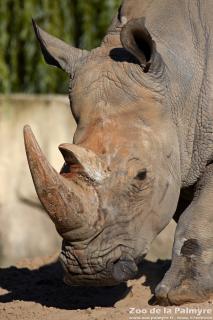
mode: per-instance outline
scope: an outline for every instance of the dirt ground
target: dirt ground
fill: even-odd
[[[141,267],[140,275],[138,279],[116,287],[100,288],[91,288],[69,287],[62,282],[63,273],[60,264],[57,260],[57,254],[55,256],[22,261],[15,266],[0,269],[0,320],[30,319],[41,320],[100,320],[140,320],[177,319],[181,320],[192,319],[213,320],[213,307],[212,300],[202,304],[177,307],[159,307],[156,303],[153,297],[153,292],[156,285],[161,279],[169,265],[169,261],[161,261],[155,262],[145,261]]]

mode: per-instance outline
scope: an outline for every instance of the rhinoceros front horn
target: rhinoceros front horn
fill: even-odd
[[[65,238],[78,240],[88,236],[94,232],[94,226],[97,222],[98,216],[98,210],[99,204],[97,195],[93,186],[82,182],[82,180],[77,183],[70,178],[71,177],[66,178],[57,173],[49,163],[40,148],[29,126],[24,126],[24,138],[27,157],[31,173],[37,194],[43,206],[52,220],[54,222],[59,233]]]

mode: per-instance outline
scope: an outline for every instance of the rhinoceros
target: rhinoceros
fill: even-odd
[[[137,275],[138,266],[144,258],[152,241],[167,225],[174,218],[177,222],[171,266],[154,291],[158,301],[163,304],[181,304],[185,302],[198,302],[211,298],[213,291],[213,131],[213,3],[208,0],[124,0],[100,46],[90,51],[74,48],[44,31],[33,21],[34,29],[46,62],[62,69],[70,76],[69,96],[72,113],[78,125],[72,143],[63,143],[59,147],[65,161],[60,174],[54,170],[42,152],[29,126],[24,129],[26,151],[31,172],[39,199],[54,223],[63,240],[60,258],[65,271],[64,281],[71,285],[115,285],[133,278]]]

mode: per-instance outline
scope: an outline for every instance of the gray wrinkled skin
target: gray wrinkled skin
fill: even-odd
[[[91,181],[82,176],[84,183],[89,183],[99,202],[97,222],[84,235],[77,230],[61,234],[64,238],[62,247],[61,260],[66,272],[65,282],[74,285],[84,284],[91,285],[112,285],[130,279],[137,274],[137,265],[147,253],[151,242],[164,227],[169,223],[173,216],[178,222],[173,251],[173,258],[171,268],[156,289],[157,300],[163,304],[180,304],[186,302],[198,302],[209,298],[213,292],[213,214],[211,205],[213,189],[213,169],[211,163],[213,159],[213,107],[212,103],[213,85],[213,37],[213,6],[210,0],[151,0],[125,0],[122,5],[100,47],[88,52],[59,51],[65,47],[57,39],[49,41],[41,30],[39,39],[46,61],[63,69],[70,74],[70,90],[69,94],[72,112],[77,122],[77,128],[74,138],[74,144],[93,151],[106,166],[107,174],[103,178],[97,173],[97,181]],[[61,172],[66,178],[73,170],[71,164],[65,164]],[[132,34],[137,28],[137,48],[130,40]],[[152,49],[152,40],[156,43]]]

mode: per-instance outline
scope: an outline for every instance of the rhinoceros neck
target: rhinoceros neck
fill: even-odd
[[[211,30],[213,27],[212,17],[213,13],[213,8],[210,1],[182,1],[176,0],[172,1],[168,0],[161,1],[157,0],[136,1],[124,0],[119,15],[112,25],[112,29],[115,31],[117,26],[126,20],[143,17],[145,21],[145,25],[156,44],[157,50],[161,56],[166,66],[168,78],[165,103],[167,109],[171,114],[172,119],[176,126],[180,149],[181,157],[182,182],[184,186],[192,184],[199,178],[207,163],[213,161],[213,152],[211,147],[213,142],[213,128],[212,91],[210,84],[213,80],[213,63],[211,58],[213,51],[213,45],[211,41]]]
[[[183,186],[187,186],[195,183],[204,170],[206,165],[213,160],[213,152],[211,146],[213,142],[213,122],[212,91],[210,84],[212,81],[213,63],[210,57],[213,52],[213,46],[210,40],[210,29],[212,25],[207,8],[202,7],[203,2],[192,2],[187,8],[186,1],[182,3],[181,8],[177,9],[177,17],[173,16],[175,24],[180,26],[173,35],[170,33],[158,32],[153,28],[159,50],[167,67],[167,72],[169,79],[169,83],[167,103],[170,105],[171,115],[176,126],[180,146],[182,179]],[[175,29],[171,21],[171,26],[171,30]],[[196,4],[200,3],[200,8]],[[185,14],[180,16],[180,12]],[[212,8],[209,9],[213,14]]]

